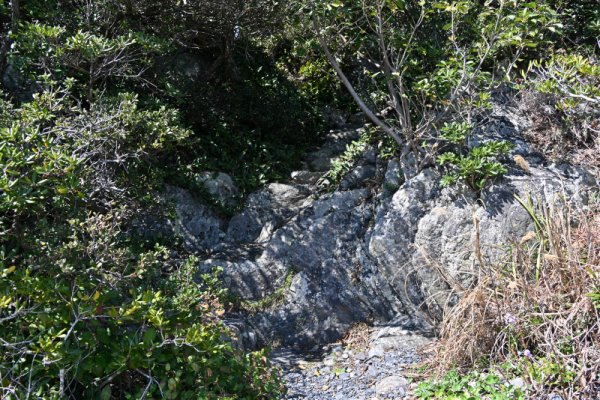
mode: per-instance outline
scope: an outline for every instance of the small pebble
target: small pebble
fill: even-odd
[[[420,358],[416,355],[414,346],[405,346],[389,347],[390,337],[402,345],[402,339],[397,336],[388,334],[385,338],[387,342],[375,340],[369,348],[351,350],[337,345],[327,352],[321,361],[299,362],[291,362],[274,358],[274,362],[283,369],[284,377],[288,390],[283,400],[370,400],[401,399],[406,397],[409,385],[405,378],[397,374],[408,365],[419,362]],[[563,400],[559,396],[548,400]],[[409,337],[403,332],[399,332],[404,338]]]

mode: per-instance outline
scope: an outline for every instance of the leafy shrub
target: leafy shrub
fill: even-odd
[[[577,46],[584,46],[592,49],[598,46],[597,40],[600,35],[600,8],[595,0],[551,0],[550,3],[559,13],[560,19],[565,28],[563,29],[564,35],[559,39],[564,43],[563,48],[569,49],[574,47],[573,44]]]
[[[353,103],[348,97],[345,91],[343,91],[338,79],[328,62],[321,58],[309,59],[297,70],[298,79],[300,83],[299,87],[311,100],[323,105],[337,107],[344,110],[353,110]]]
[[[441,179],[442,186],[448,186],[457,183],[459,180],[464,182],[472,189],[478,192],[484,189],[488,182],[504,175],[507,171],[504,165],[498,161],[499,158],[509,153],[513,146],[509,142],[495,141],[489,141],[469,149],[465,154],[453,152],[447,152],[440,155],[437,160],[440,165],[449,165],[452,170]],[[441,131],[441,137],[449,142],[457,145],[461,144],[465,144],[467,136],[470,132],[471,128],[469,124],[465,122],[455,122],[453,123],[445,124]]]
[[[600,68],[593,57],[575,53],[553,55],[544,60],[531,62],[527,78],[522,86],[524,90],[521,96],[521,108],[530,115],[534,123],[527,135],[547,156],[554,158],[563,158],[595,167],[599,167],[597,153],[600,149],[600,138],[597,127],[600,123]]]
[[[165,107],[142,109],[136,97],[129,94],[99,100],[87,109],[77,107],[67,89],[49,82],[49,87],[20,108],[2,107],[2,119],[9,122],[0,129],[0,189],[3,195],[0,201],[0,392],[1,398],[16,399],[31,396],[46,398],[217,398],[226,396],[252,399],[272,396],[281,389],[265,357],[259,353],[244,355],[235,351],[227,340],[228,332],[221,322],[220,290],[209,285],[200,285],[193,278],[196,261],[164,247],[144,243],[129,229],[140,202],[139,192],[148,190],[148,177],[141,179],[141,166],[160,160],[161,152],[185,139],[189,132],[178,125],[177,113]]]
[[[506,382],[502,376],[493,372],[489,373],[483,373],[473,372],[462,375],[456,371],[451,371],[438,380],[433,380],[420,383],[415,391],[415,395],[421,400],[436,399],[469,400],[488,399],[493,400],[516,399],[525,399],[523,391]]]
[[[33,80],[40,74],[46,74],[56,79],[73,78],[82,85],[82,92],[87,94],[88,100],[92,100],[94,90],[102,89],[108,80],[116,81],[137,80],[150,63],[153,55],[165,50],[165,43],[157,38],[138,32],[129,31],[112,37],[104,36],[81,30],[70,32],[65,27],[33,22],[23,22],[18,30],[13,36],[15,43],[10,55],[13,66],[19,69],[24,75]]]
[[[40,89],[40,74],[48,75],[51,80],[61,82],[70,79],[72,83],[71,94],[81,102],[77,107],[110,113],[108,107],[117,107],[117,103],[107,104],[107,98],[115,99],[123,92],[137,94],[136,103],[159,110],[164,104],[177,105],[181,119],[193,129],[189,133],[189,145],[172,148],[155,164],[162,165],[152,173],[170,175],[170,179],[188,182],[187,176],[209,170],[217,170],[230,173],[245,194],[268,181],[285,178],[298,162],[302,150],[314,144],[321,127],[321,118],[314,106],[287,77],[282,74],[260,46],[250,41],[267,33],[278,24],[280,5],[269,0],[213,2],[192,1],[184,2],[130,1],[126,3],[110,0],[82,3],[77,1],[47,2],[31,1],[21,2],[21,17],[19,29],[12,33],[13,46],[9,53],[11,67],[20,71],[21,88],[33,87],[35,92]],[[198,76],[190,78],[178,62],[180,56],[187,63],[198,66]],[[146,159],[156,158],[153,150]],[[162,105],[152,106],[157,101]]]
[[[317,143],[323,127],[322,118],[316,108],[288,78],[282,74],[261,49],[251,49],[253,58],[239,68],[237,80],[217,82],[209,81],[191,83],[182,92],[187,102],[182,115],[194,130],[193,140],[195,144],[193,149],[180,147],[178,165],[181,170],[191,174],[209,170],[229,173],[244,195],[269,181],[288,179],[290,173],[299,163],[301,155],[310,147]]]

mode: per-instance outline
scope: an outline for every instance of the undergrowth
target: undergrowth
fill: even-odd
[[[345,151],[337,158],[332,160],[331,167],[321,180],[330,188],[336,187],[349,172],[354,168],[371,145],[377,147],[379,158],[383,160],[390,159],[398,154],[398,147],[396,143],[388,137],[382,134],[380,130],[371,126],[366,126],[358,138],[347,145]]]
[[[566,398],[595,398],[600,388],[600,261],[600,204],[596,199],[587,209],[579,210],[573,209],[564,204],[534,206],[532,199],[518,199],[534,219],[535,230],[525,235],[519,243],[514,243],[508,262],[482,269],[480,280],[446,316],[441,328],[441,338],[435,348],[435,356],[429,361],[434,373],[434,378],[421,384],[416,393],[422,399],[441,398],[472,399],[479,398],[523,398],[507,383],[519,378],[525,398],[539,398],[554,393]],[[484,374],[466,371],[487,371]]]

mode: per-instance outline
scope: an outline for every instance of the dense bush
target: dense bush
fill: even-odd
[[[186,124],[193,129],[188,144],[179,147],[166,162],[171,164],[171,171],[198,172],[217,169],[231,173],[244,192],[254,189],[261,183],[287,175],[298,162],[298,154],[317,141],[321,118],[316,109],[254,40],[271,31],[280,23],[279,5],[272,1],[240,2],[153,2],[69,2],[40,4],[31,0],[22,3],[20,26],[10,35],[13,41],[12,50],[8,53],[12,77],[17,70],[18,88],[12,88],[12,93],[22,99],[30,95],[27,88],[36,87],[39,74],[45,74],[57,81],[73,78],[73,92],[83,103],[95,103],[97,95],[109,93],[113,97],[123,91],[137,93],[141,103],[163,102],[179,109]],[[243,172],[237,167],[241,162],[247,165]],[[71,9],[72,17],[59,10]],[[242,29],[238,35],[233,31],[236,26]],[[169,179],[186,178],[180,174]]]
[[[269,103],[252,105],[249,111],[227,114],[228,109],[240,108],[224,93],[208,92],[207,109],[180,106],[198,98],[173,95],[167,85],[183,83],[157,79],[160,59],[197,47],[194,57],[223,62],[220,38],[239,40],[270,28],[249,29],[262,21],[247,19],[238,39],[228,26],[208,27],[208,32],[192,32],[201,17],[211,20],[204,11],[222,12],[220,3],[181,2],[43,2],[26,0],[12,3],[20,12],[0,21],[11,26],[11,37],[3,36],[3,54],[2,74],[8,73],[12,81],[1,94],[0,117],[0,397],[9,399],[28,398],[270,398],[281,389],[262,353],[243,354],[233,349],[221,320],[224,311],[219,299],[224,295],[213,277],[197,277],[194,270],[196,260],[178,248],[176,240],[165,247],[138,237],[132,223],[141,211],[169,213],[154,206],[154,198],[166,178],[189,165],[201,170],[213,167],[239,169],[239,163],[260,159],[265,176],[256,178],[258,168],[252,163],[243,177],[255,186],[286,169],[268,164],[275,159],[283,160],[308,141],[303,135],[315,127],[310,120],[291,126],[291,119],[311,110],[304,102],[285,119],[290,102],[278,101],[286,96],[301,101],[284,79],[257,71],[252,75],[237,67],[220,75],[219,85],[232,87],[238,70],[242,78],[239,87],[261,89]],[[252,125],[241,118],[270,106],[279,107],[280,121],[269,126],[264,118]],[[277,131],[298,128],[279,155],[270,154],[269,139]],[[230,145],[232,159],[219,163],[212,152]],[[198,124],[184,124],[197,111],[216,119]],[[232,15],[251,6],[245,2],[230,2]],[[166,25],[179,17],[192,18],[181,25]],[[246,16],[258,15],[253,7]],[[249,135],[263,127],[266,132]]]
[[[89,109],[81,109],[71,103],[69,89],[53,86],[35,96],[33,101],[15,109],[3,102],[0,155],[2,200],[0,204],[1,227],[0,242],[0,346],[0,392],[3,398],[20,398],[34,395],[43,398],[136,398],[161,395],[166,398],[217,398],[221,396],[256,398],[272,394],[278,387],[264,359],[258,354],[243,355],[235,352],[225,340],[227,332],[220,322],[219,290],[213,285],[199,285],[192,279],[195,259],[182,259],[164,247],[146,246],[126,229],[139,201],[128,192],[135,193],[135,170],[141,164],[160,158],[159,154],[190,133],[177,125],[177,115],[169,109],[139,110],[135,97],[127,94],[95,104]]]

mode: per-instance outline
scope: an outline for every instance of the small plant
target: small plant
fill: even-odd
[[[332,160],[330,169],[324,177],[333,185],[339,183],[342,179],[356,164],[363,154],[372,138],[368,131],[361,134],[360,138],[347,145],[344,153],[336,159]]]
[[[440,130],[442,138],[448,141],[453,144],[465,144],[467,136],[471,132],[473,128],[471,124],[466,121],[458,122],[445,123],[443,127]]]
[[[597,290],[589,294],[588,295],[588,296],[592,301],[594,305],[597,309],[600,309],[600,289],[597,289]]]
[[[379,130],[375,128],[368,128],[362,133],[359,138],[347,145],[344,153],[340,156],[332,161],[330,169],[323,178],[332,186],[338,184],[348,172],[352,170],[363,155],[370,144],[377,144],[378,150],[378,157],[381,159],[388,159],[394,157],[398,152],[398,146],[393,140],[386,136],[381,134]]]
[[[446,399],[465,400],[488,399],[500,400],[509,399],[525,399],[523,391],[519,388],[508,383],[498,374],[494,372],[484,373],[476,372],[472,372],[468,374],[462,375],[455,371],[451,371],[438,380],[430,380],[420,383],[415,391],[416,397],[423,400],[434,399]]]
[[[285,298],[285,296],[292,284],[293,279],[297,273],[292,267],[288,272],[282,285],[272,293],[258,300],[252,301],[243,301],[241,305],[242,309],[250,313],[254,313],[268,309],[281,303]]]
[[[507,171],[506,167],[499,161],[500,157],[508,154],[513,147],[511,143],[503,141],[489,141],[469,149],[466,154],[462,154],[452,151],[446,152],[439,156],[437,162],[441,165],[448,165],[451,169],[442,179],[441,184],[445,187],[455,184],[460,180],[464,182],[471,188],[477,192],[483,190],[489,181],[503,176]],[[466,122],[455,122],[446,124],[441,129],[441,137],[452,144],[456,145],[465,146],[467,138],[472,129],[471,125]]]

